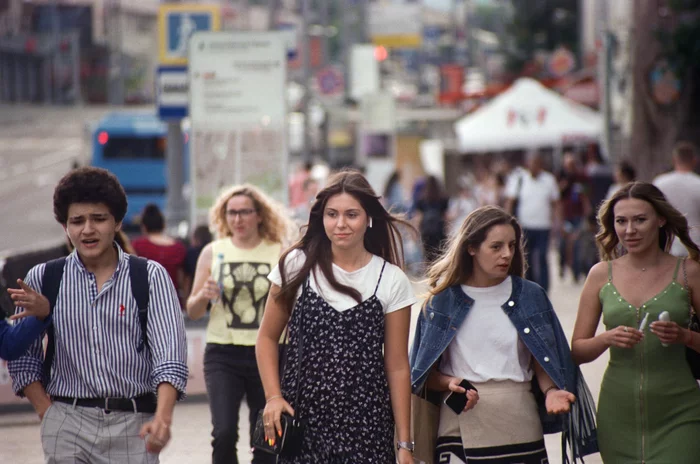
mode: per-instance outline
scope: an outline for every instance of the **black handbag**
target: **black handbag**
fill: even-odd
[[[689,322],[688,329],[694,332],[700,332],[700,320],[692,305],[692,301],[691,290],[688,284],[685,258],[683,264],[684,284],[687,292],[688,298]],[[686,346],[686,359],[690,367],[692,373],[695,379],[700,379],[700,353]]]
[[[280,419],[282,430],[282,436],[277,438],[272,446],[265,440],[265,435],[263,415],[263,411],[260,411],[258,415],[253,436],[253,448],[275,455],[281,455],[287,457],[297,456],[300,452],[303,441],[303,426],[300,421],[296,419],[287,413],[283,413]]]
[[[259,411],[253,435],[252,446],[256,449],[270,454],[288,457],[297,456],[301,451],[303,440],[304,427],[300,418],[283,413],[280,418],[282,430],[282,435],[275,438],[274,445],[271,446],[265,439],[265,431],[263,415],[263,411]],[[299,313],[299,341],[298,348],[299,352],[296,376],[297,380],[295,399],[294,406],[298,406],[299,402],[301,375],[301,365],[303,353],[303,312]],[[285,358],[284,364],[286,369],[289,347],[288,343],[289,331],[289,326],[285,333],[285,337],[283,345],[285,350],[284,358]],[[301,310],[307,292],[308,282],[308,278],[304,285],[298,311]],[[297,416],[299,416],[299,411],[295,410]]]

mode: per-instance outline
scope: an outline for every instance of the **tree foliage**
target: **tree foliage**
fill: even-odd
[[[537,52],[542,51],[550,52],[562,45],[575,52],[578,48],[579,36],[578,19],[579,15],[578,6],[578,0],[511,0],[512,8],[512,15],[506,28],[507,34],[506,52],[507,56],[507,67],[510,72],[517,74],[521,74],[528,63],[532,62]]]
[[[700,12],[700,0],[669,0],[662,2],[655,0],[636,0],[634,4],[633,90],[634,96],[632,103],[633,115],[630,151],[641,179],[650,179],[668,167],[674,145],[682,140],[700,144],[700,62],[698,57],[700,52],[700,29],[698,21]],[[669,63],[679,82],[679,95],[671,101],[660,101],[655,98],[652,73],[663,62]]]
[[[700,72],[700,0],[669,0],[668,5],[670,10],[669,14],[674,18],[668,27],[658,27],[657,36],[670,63],[679,75],[683,76],[689,73]]]

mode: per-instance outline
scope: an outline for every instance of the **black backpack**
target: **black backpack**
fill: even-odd
[[[147,259],[135,256],[129,254],[129,275],[133,296],[137,303],[139,321],[141,329],[141,340],[137,349],[138,353],[148,347],[147,332],[147,321],[149,297],[149,291],[147,265]],[[48,300],[50,305],[50,314],[53,314],[64,271],[66,258],[62,257],[47,262],[44,271],[41,292]],[[49,384],[52,364],[55,353],[55,337],[53,323],[47,330],[48,342],[43,367],[43,383],[46,388]]]

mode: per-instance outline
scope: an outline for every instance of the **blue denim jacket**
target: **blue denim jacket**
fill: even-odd
[[[9,361],[15,360],[22,356],[33,342],[41,336],[51,323],[51,316],[42,321],[35,317],[31,316],[14,325],[10,325],[6,320],[0,320],[0,358]]]
[[[502,308],[518,331],[524,344],[558,387],[573,392],[577,397],[575,408],[583,408],[579,414],[550,415],[546,412],[543,395],[535,378],[533,378],[533,392],[538,403],[544,434],[564,432],[567,439],[573,436],[577,445],[573,448],[572,459],[598,451],[594,424],[595,408],[580,371],[573,361],[567,340],[559,321],[545,292],[539,285],[513,275],[511,296]],[[430,371],[451,343],[474,302],[462,289],[460,285],[455,285],[434,296],[420,313],[410,356],[412,390],[416,394],[421,394]],[[572,415],[585,416],[586,424],[572,424]]]

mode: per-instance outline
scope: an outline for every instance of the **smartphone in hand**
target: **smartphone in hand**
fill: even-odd
[[[457,414],[462,413],[467,403],[467,399],[466,392],[464,393],[451,392],[446,398],[444,402],[447,406]],[[466,390],[470,390],[479,391],[468,380],[464,379],[459,385]]]

